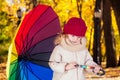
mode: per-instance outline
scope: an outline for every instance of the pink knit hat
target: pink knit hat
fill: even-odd
[[[66,34],[72,34],[77,36],[81,36],[82,37],[83,35],[84,37],[87,29],[87,28],[85,23],[83,19],[75,17],[71,17],[73,18],[70,18],[68,22],[64,25],[63,33]]]

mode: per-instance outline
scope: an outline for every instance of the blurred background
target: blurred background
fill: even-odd
[[[17,29],[19,25],[24,17],[25,13],[26,14],[38,4],[45,4],[51,6],[55,11],[59,17],[61,28],[66,23],[69,18],[74,16],[83,18],[85,21],[88,27],[86,35],[87,39],[87,46],[95,62],[102,66],[106,71],[106,76],[103,77],[102,80],[106,78],[111,78],[108,80],[116,80],[120,79],[120,4],[120,0],[0,0],[0,80],[6,80],[6,73],[5,75],[7,59],[9,48],[10,45],[13,39]],[[91,80],[89,79],[93,80],[93,78],[98,78],[100,77],[90,75],[92,76],[87,75],[88,79]]]

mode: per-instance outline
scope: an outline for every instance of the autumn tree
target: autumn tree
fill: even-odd
[[[119,58],[118,66],[120,66],[120,55]]]
[[[117,24],[119,33],[120,36],[120,7],[119,3],[120,5],[120,0],[108,0],[111,2],[112,8],[114,11]],[[118,66],[120,66],[120,54],[119,57]]]
[[[101,13],[102,15],[101,10],[101,0],[96,0],[95,9],[94,23],[94,37],[93,50],[93,58],[96,63],[101,64],[102,59],[101,52],[101,46],[100,42],[101,36],[101,30],[100,32],[101,28]]]
[[[82,6],[83,0],[76,0],[77,6],[77,10],[79,14],[80,17],[82,17]]]
[[[107,59],[106,63],[107,61],[106,67],[116,67],[116,56],[115,45],[114,41],[115,43],[114,39],[113,30],[112,31],[111,17],[111,6],[109,0],[103,0],[103,21],[104,25],[103,23],[104,35],[105,39],[106,51],[106,55]]]
[[[120,0],[108,0],[110,1],[115,14],[116,19],[119,32],[119,36],[120,34]]]

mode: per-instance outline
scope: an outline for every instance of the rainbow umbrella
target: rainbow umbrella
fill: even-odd
[[[61,30],[58,16],[57,15],[53,9],[49,6],[45,5],[40,5],[40,4],[38,5],[26,15],[25,16],[23,20],[20,25],[15,37],[12,44],[11,45],[8,56],[7,74],[7,76],[8,80],[52,80],[53,71],[50,68],[47,61],[49,61],[49,58],[51,54],[53,49],[54,49],[54,45],[53,41],[57,34],[61,32]]]

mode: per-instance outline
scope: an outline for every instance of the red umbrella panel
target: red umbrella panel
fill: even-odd
[[[8,79],[11,80],[52,80],[52,71],[49,67],[48,62],[53,49],[54,49],[54,40],[57,34],[61,32],[60,24],[59,22],[59,18],[53,9],[49,6],[45,5],[41,5],[39,4],[25,16],[20,26],[13,42],[13,47],[10,53],[8,53],[12,55],[10,56],[8,56],[8,61],[10,62],[8,74]]]

